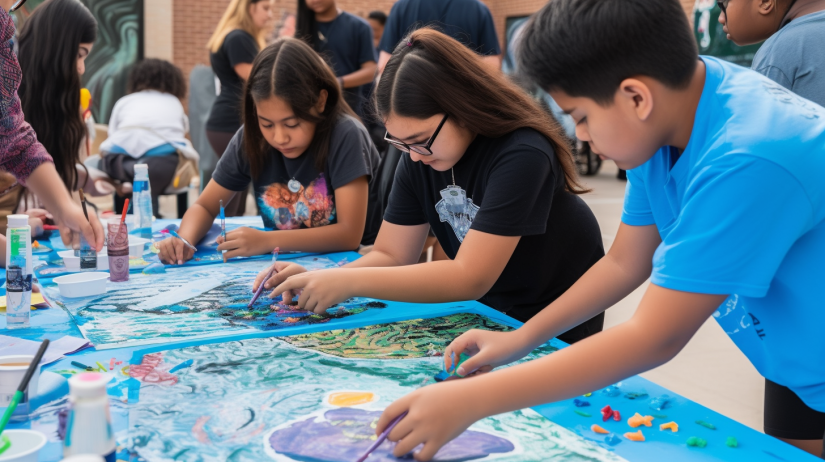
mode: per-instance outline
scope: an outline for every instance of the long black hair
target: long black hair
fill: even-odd
[[[430,27],[426,27],[412,32],[397,45],[385,68],[374,95],[375,108],[379,116],[386,121],[392,114],[424,120],[438,114],[448,114],[450,118],[466,127],[474,133],[494,138],[503,136],[522,127],[528,127],[542,134],[551,144],[564,173],[566,190],[578,195],[589,190],[579,182],[570,145],[557,121],[539,106],[529,95],[499,72],[492,72],[481,63],[479,56],[454,39]]]
[[[297,0],[297,10],[295,32],[295,38],[301,39],[312,47],[315,51],[319,51],[319,43],[317,22],[315,16],[315,12],[309,8],[305,0]]]
[[[38,139],[52,156],[57,171],[69,190],[77,190],[78,174],[76,169],[83,140],[88,134],[81,115],[80,100],[81,80],[77,68],[78,49],[81,43],[94,43],[97,33],[97,23],[91,12],[79,0],[47,0],[32,11],[21,31],[19,41],[19,61],[22,71],[22,80],[19,91],[25,119],[35,131]]]
[[[271,148],[261,132],[257,115],[256,102],[275,96],[288,103],[298,118],[316,124],[315,134],[307,152],[312,153],[317,171],[325,171],[332,131],[338,119],[345,114],[358,118],[344,100],[334,73],[326,63],[305,42],[292,38],[281,38],[264,48],[255,59],[248,79],[244,87],[242,109],[244,128],[243,144],[253,178],[258,178],[265,165]],[[318,103],[322,89],[328,93],[324,110],[316,117],[311,111]]]

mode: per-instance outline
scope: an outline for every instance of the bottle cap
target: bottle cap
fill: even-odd
[[[95,372],[88,372],[75,375],[69,379],[70,392],[70,396],[74,398],[96,398],[107,395],[106,386],[111,379],[111,377]]]
[[[135,164],[134,167],[135,176],[134,177],[135,181],[142,181],[140,180],[148,181],[148,164]]]
[[[30,216],[23,214],[14,214],[8,216],[8,228],[20,228],[25,227],[29,225],[28,221]]]

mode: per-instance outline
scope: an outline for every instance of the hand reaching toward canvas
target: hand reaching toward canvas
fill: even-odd
[[[186,261],[190,260],[194,255],[194,251],[184,244],[179,238],[169,237],[158,243],[156,245],[159,251],[158,256],[161,261],[168,264],[182,264]]]
[[[442,446],[457,437],[476,421],[486,416],[475,411],[479,408],[478,403],[489,397],[479,396],[479,388],[472,386],[473,378],[459,380],[447,381],[422,388],[413,392],[394,402],[386,408],[377,423],[376,434],[380,435],[395,418],[406,411],[407,415],[402,419],[388,435],[389,440],[397,442],[392,454],[401,458],[423,443],[423,447],[413,454],[417,461],[430,461]]]
[[[513,362],[527,355],[535,346],[526,341],[527,336],[517,331],[507,332],[497,332],[482,330],[471,330],[456,338],[446,349],[444,354],[445,366],[448,370],[450,366],[449,362],[454,352],[457,359],[462,353],[472,356],[457,369],[458,375],[465,376],[475,373],[483,373],[491,371],[493,368]]]
[[[228,259],[245,256],[263,255],[272,251],[274,246],[272,243],[271,234],[265,231],[247,227],[240,227],[240,228],[227,232],[225,242],[222,237],[218,237],[216,241],[219,244],[217,249],[220,251],[226,251],[225,257]]]
[[[298,303],[299,308],[319,314],[323,314],[329,307],[357,295],[351,292],[354,285],[349,278],[355,270],[341,268],[304,272],[300,274],[291,274],[281,278],[281,283],[273,289],[273,294],[290,293],[294,294],[300,291]]]
[[[265,289],[270,289],[277,286],[285,281],[291,276],[303,273],[307,271],[304,267],[295,263],[278,261],[259,273],[253,283],[253,291],[257,291],[260,284],[264,284]],[[286,290],[279,292],[274,290],[269,294],[269,298],[274,298],[282,294],[283,303],[288,303],[292,301],[295,296],[300,294],[300,290]],[[265,279],[274,266],[275,270],[269,279]]]

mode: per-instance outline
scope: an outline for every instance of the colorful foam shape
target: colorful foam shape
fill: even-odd
[[[591,431],[601,434],[609,434],[609,431],[596,424],[593,424],[591,427]]]
[[[678,425],[676,422],[672,421],[660,425],[660,430],[663,431],[669,429],[673,432],[678,432]]]
[[[651,428],[652,424],[653,417],[649,415],[647,416],[643,416],[636,412],[635,415],[629,418],[627,423],[633,428],[636,428],[643,425]]]
[[[705,439],[693,436],[687,439],[686,444],[691,447],[696,447],[703,448],[707,446],[707,442]]]
[[[628,432],[624,434],[624,437],[630,441],[641,442],[645,441],[645,438],[641,430],[636,431],[638,432]]]

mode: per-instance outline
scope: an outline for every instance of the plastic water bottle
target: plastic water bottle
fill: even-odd
[[[134,167],[135,174],[133,188],[133,197],[134,211],[135,229],[134,233],[143,238],[151,239],[152,235],[152,221],[153,213],[150,187],[148,173],[148,165],[144,164],[136,164]]]
[[[69,401],[70,407],[68,417],[62,432],[64,440],[63,449],[63,456],[67,457],[84,454],[93,454],[103,457],[106,462],[114,462],[116,445],[112,425],[106,386],[111,378],[107,375],[93,372],[78,374],[69,379],[70,394]]]
[[[25,328],[30,327],[30,316],[32,281],[32,262],[31,229],[28,223],[28,216],[23,214],[8,215],[6,254],[7,305],[6,316],[8,329]]]

